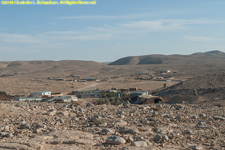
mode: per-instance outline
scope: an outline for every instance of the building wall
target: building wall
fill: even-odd
[[[41,92],[36,92],[29,94],[32,96],[39,95],[37,96],[42,96],[47,95],[47,96],[51,95],[51,92],[49,91],[39,91]]]
[[[42,99],[43,98],[33,97],[17,97],[13,99],[16,101],[41,101]]]

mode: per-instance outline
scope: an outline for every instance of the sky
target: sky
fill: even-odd
[[[6,5],[0,4],[0,61],[35,60],[88,60],[100,62],[110,62],[123,57],[130,56],[157,54],[189,54],[197,52],[204,52],[214,50],[219,50],[225,52],[225,0],[127,0],[96,0],[96,5]]]

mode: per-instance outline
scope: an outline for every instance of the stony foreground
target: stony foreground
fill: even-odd
[[[202,150],[213,149],[218,150],[225,149],[225,107],[219,106],[205,106],[185,104],[177,104],[171,105],[167,104],[149,105],[134,105],[126,104],[118,106],[106,105],[94,105],[89,103],[71,104],[28,103],[8,102],[0,102],[0,149],[39,150],[63,150],[86,149],[99,149],[114,150],[118,149],[131,150],[139,149],[158,150]]]

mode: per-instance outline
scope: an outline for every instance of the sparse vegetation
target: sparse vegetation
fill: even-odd
[[[103,90],[102,94],[102,98],[118,98],[118,96],[119,94],[121,98],[122,97],[126,95],[122,92],[104,92]]]
[[[0,95],[7,95],[7,93],[2,91],[0,91]]]
[[[107,104],[116,105],[120,105],[122,102],[120,99],[111,97],[112,98],[102,98],[98,99],[95,103],[97,105]]]
[[[102,98],[101,98],[97,100],[96,100],[95,104],[100,105],[104,104],[119,105],[122,103],[122,100],[125,95],[123,92],[106,92],[102,91]],[[120,95],[120,98],[117,96]]]

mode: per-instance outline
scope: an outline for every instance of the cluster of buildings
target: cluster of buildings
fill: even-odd
[[[74,91],[70,92],[71,95],[75,95],[79,98],[101,98],[102,96],[102,91],[100,90],[88,90],[84,91]]]
[[[136,88],[119,89],[113,88],[110,90],[96,90],[78,91],[72,91],[71,93],[72,95],[76,95],[79,98],[102,98],[104,92],[106,94],[111,92],[118,93],[117,94],[117,98],[122,98],[120,99],[125,100],[125,98],[131,102],[131,103],[136,104],[146,104],[157,103],[164,102],[163,98],[159,97],[160,96],[155,96],[149,95],[149,92],[147,91],[143,91]],[[118,94],[119,93],[123,93],[127,96],[123,97],[119,97],[122,95]]]
[[[71,76],[63,78],[59,77],[50,77],[46,78],[49,80],[62,81],[78,82],[82,82],[93,81],[100,81],[92,77],[83,78],[82,79],[80,75],[71,75]]]
[[[62,93],[51,93],[51,91],[42,91],[31,93],[29,97],[15,97],[14,100],[16,101],[20,101],[39,102],[49,102],[60,103],[73,102],[78,101],[78,98],[101,98],[103,97],[103,93],[108,93],[112,92],[116,93],[120,93],[122,92],[126,94],[126,97],[131,103],[136,104],[159,103],[164,101],[161,97],[149,95],[148,91],[138,91],[137,88],[119,89],[112,88],[111,90],[96,90],[76,91],[72,91],[68,94],[70,95],[64,95],[63,97]],[[121,98],[120,95],[121,94],[118,94],[118,98]]]
[[[171,75],[171,70],[162,70],[164,71],[160,71],[154,74],[151,74],[143,72],[139,72],[136,77],[135,79],[140,80],[147,80],[160,81],[164,81],[168,82],[173,81],[180,81],[176,79]]]
[[[78,101],[78,98],[75,96],[65,95],[67,96],[62,96],[62,94],[60,93],[51,93],[51,91],[41,91],[37,92],[31,93],[29,97],[15,97],[14,100],[17,101],[30,101],[39,102],[43,101],[50,102],[55,102],[59,103],[64,102],[71,102]]]
[[[36,102],[40,101],[51,102],[61,103],[66,102],[71,102],[78,101],[78,97],[83,99],[88,98],[104,98],[104,96],[108,93],[112,93],[118,97],[116,98],[122,99],[126,98],[127,99],[132,103],[137,104],[142,104],[147,102],[156,103],[163,101],[164,100],[160,97],[156,97],[151,95],[149,95],[148,91],[142,91],[142,90],[135,87],[130,87],[132,88],[128,88],[120,89],[113,88],[110,90],[92,90],[76,91],[72,91],[65,95],[62,95],[62,93],[53,93],[50,91],[42,91],[30,93],[31,94],[27,97],[15,97],[14,99],[17,101],[32,101]],[[148,73],[142,72],[138,73],[138,79],[142,79],[161,81],[168,81],[174,79],[173,77],[169,76],[171,71],[170,70],[166,70],[154,75]],[[63,81],[82,82],[93,81],[97,81],[95,78],[91,77],[86,78],[82,78],[78,75],[72,75],[65,79],[61,78],[54,78],[50,77],[47,79],[52,80]],[[123,97],[121,97],[121,92],[123,95]],[[166,84],[163,86],[166,87]],[[163,75],[161,76],[158,75]]]

